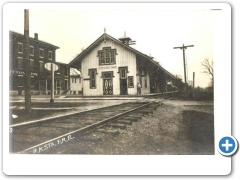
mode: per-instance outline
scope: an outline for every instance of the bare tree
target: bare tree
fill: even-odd
[[[206,59],[201,62],[201,63],[204,69],[203,73],[205,73],[211,75],[211,80],[212,82],[211,83],[213,88],[214,76],[213,61],[214,60],[210,61],[208,58],[204,58]]]

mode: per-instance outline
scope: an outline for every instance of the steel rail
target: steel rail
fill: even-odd
[[[57,137],[44,142],[39,144],[26,149],[18,153],[22,154],[23,153],[34,149],[35,148],[42,146],[59,139],[65,137],[70,136],[68,135],[78,134],[82,134],[84,133],[92,130],[103,126],[110,122],[114,121],[117,118],[132,112],[140,109],[153,103],[155,102],[150,102],[146,104],[140,106],[124,112],[116,115],[109,118],[103,119],[103,120],[96,123],[94,123],[83,128],[76,130],[73,131]],[[159,102],[158,100],[157,102]]]

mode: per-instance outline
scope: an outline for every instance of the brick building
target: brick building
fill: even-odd
[[[49,71],[45,69],[44,64],[48,62],[53,62],[57,64],[59,68],[59,70],[55,72],[55,94],[60,94],[68,90],[69,84],[69,72],[66,64],[62,63],[56,62],[56,50],[60,48],[56,46],[44,41],[38,39],[38,35],[36,32],[34,38],[29,37],[30,55],[29,54],[30,62],[30,68],[31,90],[31,94],[49,94],[51,89],[51,75]],[[9,81],[10,79],[9,86],[10,94],[16,94],[20,95],[24,94],[24,76],[25,72],[24,67],[24,55],[23,57],[24,49],[24,35],[13,31],[9,31]]]

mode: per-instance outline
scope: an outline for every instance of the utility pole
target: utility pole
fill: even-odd
[[[28,115],[31,111],[31,97],[30,80],[30,70],[29,65],[30,67],[29,54],[29,10],[24,9],[24,42],[25,40],[24,47],[24,52],[25,76],[25,111]]]
[[[195,72],[193,72],[193,96],[194,98],[194,94],[195,82]]]
[[[187,49],[187,47],[194,47],[194,45],[192,45],[184,46],[184,43],[182,47],[174,47],[174,49],[182,49],[183,51],[183,60],[184,70],[184,74],[185,86],[187,82],[186,81],[186,70],[185,57],[185,49]]]

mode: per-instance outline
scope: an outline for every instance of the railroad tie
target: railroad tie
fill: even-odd
[[[107,126],[115,128],[124,129],[126,129],[126,125],[117,123],[111,123],[107,124]]]
[[[98,129],[95,131],[103,133],[108,133],[114,135],[112,136],[116,136],[120,133],[119,130],[103,129]]]
[[[100,137],[83,137],[78,140],[83,141],[94,142],[98,142],[102,140],[102,138]]]
[[[142,115],[134,114],[130,114],[128,115],[127,116],[127,117],[134,118],[136,118],[141,119],[142,117]]]
[[[151,110],[139,110],[138,112],[142,114],[152,114],[154,112]]]
[[[120,119],[122,120],[117,120],[116,122],[120,124],[131,125],[132,125],[132,121],[124,120]]]
[[[136,122],[139,121],[137,120],[141,118],[137,117],[133,117],[125,116],[127,117],[123,117],[125,118],[121,120],[124,120]]]

